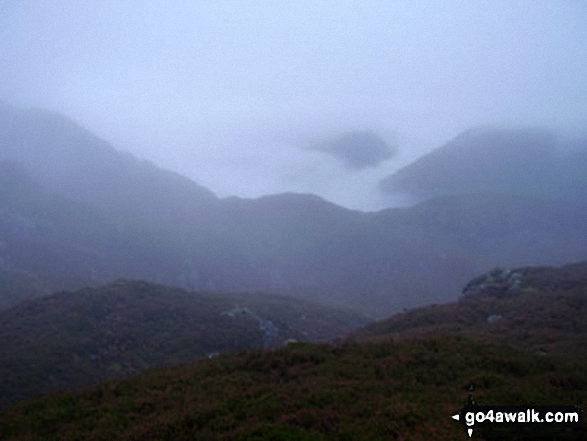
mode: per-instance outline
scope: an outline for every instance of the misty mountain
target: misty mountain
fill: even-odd
[[[411,208],[385,210],[375,213],[352,212],[308,196],[278,195],[251,201],[239,201],[241,207],[235,208],[232,216],[222,216],[235,222],[229,229],[235,232],[235,244],[240,244],[243,254],[255,260],[258,268],[264,268],[273,277],[266,289],[277,289],[293,294],[364,308],[380,316],[383,311],[396,311],[402,308],[455,299],[464,283],[473,276],[497,265],[538,264],[562,264],[569,261],[583,259],[587,251],[585,215],[587,207],[564,201],[518,196],[480,194],[472,196],[446,196],[423,202]]]
[[[199,219],[198,214],[206,211],[217,199],[209,190],[178,174],[160,169],[147,161],[141,161],[129,154],[122,153],[77,124],[60,114],[40,109],[21,110],[0,103],[0,159],[8,159],[18,163],[43,186],[70,199],[87,205],[120,224],[121,228],[138,225],[148,229],[168,228],[170,222],[175,223],[175,228],[181,229],[185,223],[194,223]]]
[[[86,387],[105,379],[130,375],[150,368],[188,362],[230,351],[279,347],[292,338],[298,341],[322,341],[343,336],[352,329],[368,323],[364,317],[352,311],[284,297],[258,294],[229,294],[190,292],[179,289],[137,281],[118,281],[110,285],[70,292],[62,292],[41,298],[27,301],[0,313],[0,406],[46,391]]]
[[[111,262],[106,270],[97,265],[85,264],[85,272],[101,283],[120,277],[143,278],[153,281],[176,284],[194,288],[214,288],[224,276],[218,269],[231,261],[236,266],[244,267],[249,277],[254,278],[255,271],[232,252],[232,244],[223,239],[225,232],[222,227],[218,227],[214,213],[218,200],[211,192],[186,178],[116,150],[107,143],[60,114],[40,109],[20,110],[2,103],[0,107],[0,160],[18,164],[26,176],[37,184],[40,205],[52,205],[49,194],[65,199],[69,205],[76,204],[78,209],[95,216],[111,230],[105,243],[109,248],[107,253],[94,253],[104,262]],[[53,211],[60,219],[50,219],[68,234],[77,216],[58,215],[60,208]],[[124,264],[110,254],[113,251],[132,258]],[[44,264],[53,265],[52,259],[44,259]],[[229,280],[222,286],[232,286]],[[92,235],[88,230],[81,235]],[[86,276],[86,283],[92,280]]]
[[[0,285],[3,291],[0,307],[9,306],[26,297],[50,293],[55,290],[105,282],[124,276],[147,279],[173,277],[173,268],[182,263],[180,252],[155,233],[147,234],[139,233],[128,228],[122,229],[106,217],[101,215],[94,209],[48,190],[29,177],[21,166],[4,161],[0,166],[0,272]]]
[[[463,194],[479,192],[492,192],[520,194],[583,201],[587,190],[587,139],[566,140],[542,129],[513,129],[479,128],[465,131],[440,148],[436,149],[381,181],[381,189],[388,194],[399,194],[418,200],[445,194]]]
[[[575,201],[521,194],[488,193],[440,196],[411,207],[370,213],[349,210],[312,195],[280,194],[251,200],[233,197],[220,199],[188,179],[119,152],[64,117],[43,111],[22,111],[3,106],[2,114],[0,158],[20,164],[19,184],[4,183],[4,191],[12,192],[11,200],[0,201],[6,219],[0,232],[4,246],[0,250],[8,276],[25,275],[27,280],[49,281],[49,289],[100,284],[120,278],[138,278],[195,290],[272,292],[360,308],[378,317],[409,307],[456,299],[462,285],[474,275],[498,265],[516,266],[558,264],[587,259],[587,205]],[[18,185],[28,188],[28,193],[18,191]],[[550,145],[544,140],[544,152],[550,151]]]
[[[33,274],[59,286],[87,280],[89,276],[89,267],[97,267],[105,262],[101,255],[107,256],[117,245],[125,241],[123,235],[85,206],[46,190],[30,178],[21,167],[12,163],[0,163],[0,231],[2,243],[0,254],[2,270],[19,274]]]

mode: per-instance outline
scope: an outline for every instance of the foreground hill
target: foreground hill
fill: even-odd
[[[450,418],[466,404],[471,384],[477,405],[525,406],[554,405],[587,406],[587,353],[585,349],[585,303],[587,263],[558,268],[525,268],[512,271],[494,271],[471,281],[460,304],[426,308],[403,314],[355,333],[353,339],[331,344],[294,343],[278,349],[239,352],[180,366],[154,370],[129,379],[109,381],[82,392],[63,392],[28,400],[0,413],[0,439],[25,440],[97,440],[108,439],[131,440],[221,439],[237,440],[396,439],[416,440],[443,439],[468,439],[464,427]],[[498,440],[581,440],[587,438],[587,425],[574,426],[474,426],[474,438]],[[497,333],[490,326],[502,326]]]
[[[382,340],[451,333],[456,333],[495,343],[512,345],[538,353],[587,354],[587,262],[564,266],[560,268],[542,267],[521,268],[513,270],[496,269],[469,282],[463,291],[464,296],[455,303],[424,307],[405,312],[357,331],[352,335],[359,340]]]
[[[380,439],[435,440],[468,439],[464,428],[450,418],[464,406],[470,384],[475,384],[475,400],[485,405],[587,405],[587,361],[544,357],[462,338],[453,337],[398,343],[345,343],[340,346],[296,345],[274,351],[239,353],[184,366],[155,371],[127,380],[106,382],[95,388],[79,393],[62,393],[39,398],[17,405],[0,414],[0,439],[23,440],[167,440],[190,439],[263,440],[359,440]],[[475,429],[475,436],[494,434],[492,439],[519,440],[586,439],[585,425],[575,430],[542,426]]]
[[[103,287],[61,293],[25,302],[0,314],[0,406],[46,391],[89,386],[107,378],[131,375],[152,367],[187,362],[229,351],[279,346],[289,339],[308,341],[326,340],[341,336],[366,322],[360,315],[344,310],[325,307],[309,302],[282,297],[257,294],[228,294],[196,293],[143,282],[120,282]]]

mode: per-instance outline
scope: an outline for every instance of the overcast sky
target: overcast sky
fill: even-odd
[[[437,147],[468,127],[489,124],[539,124],[576,130],[587,125],[587,1],[555,0],[419,1],[269,0],[0,0],[0,99],[19,106],[41,106],[61,111],[121,149],[187,175],[220,195],[256,196],[283,191],[312,192],[350,208],[375,209],[396,203],[377,194],[377,180],[424,151]],[[356,131],[379,137],[396,155],[381,154],[366,167],[349,167],[350,162],[322,147]]]

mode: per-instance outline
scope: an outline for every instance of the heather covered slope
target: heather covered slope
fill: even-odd
[[[464,406],[470,384],[475,384],[475,400],[485,405],[587,405],[587,360],[544,357],[459,337],[445,337],[398,343],[346,343],[336,346],[312,345],[295,345],[273,351],[240,353],[148,373],[131,379],[107,382],[81,393],[61,393],[24,402],[0,414],[0,439],[25,440],[102,440],[107,439],[130,440],[223,439],[230,440],[366,440],[370,439],[443,440],[468,439],[464,427],[450,418]],[[493,431],[493,439],[514,440],[579,440],[587,436],[584,425],[576,430],[540,426],[482,430],[475,428],[475,436],[485,440]]]
[[[159,439],[264,439],[268,440],[361,439],[468,439],[464,428],[450,418],[465,405],[471,384],[478,405],[538,406],[545,405],[587,406],[587,352],[585,348],[585,304],[587,264],[576,264],[558,268],[522,268],[511,271],[497,270],[470,281],[459,304],[421,308],[354,332],[352,339],[329,344],[293,344],[274,350],[240,352],[190,364],[151,371],[129,379],[109,381],[80,393],[64,392],[32,399],[5,410],[0,416],[0,439],[29,440],[107,439],[136,440]],[[474,435],[477,439],[520,440],[579,440],[587,438],[587,425],[575,427],[529,426],[475,426]]]
[[[587,263],[577,263],[558,268],[548,267],[533,267],[510,270],[497,269],[474,279],[466,286],[458,302],[442,305],[433,305],[408,311],[354,332],[353,337],[359,340],[400,339],[411,337],[456,333],[495,343],[510,345],[537,353],[582,354],[587,356]]]
[[[282,297],[259,294],[235,294],[199,293],[136,281],[126,282],[121,281],[107,286],[57,294],[24,302],[0,314],[0,406],[46,391],[84,387],[96,384],[103,379],[130,375],[153,367],[187,362],[229,351],[280,346],[289,339],[304,341],[319,341],[339,337],[366,323],[366,318],[351,311],[322,306],[311,302]]]

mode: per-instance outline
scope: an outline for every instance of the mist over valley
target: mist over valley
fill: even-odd
[[[458,439],[464,428],[450,419],[469,398],[488,405],[586,405],[587,335],[585,328],[587,240],[587,28],[585,7],[579,2],[338,2],[173,2],[58,1],[48,4],[0,0],[0,439]],[[483,439],[585,439],[585,423],[552,429],[475,426],[475,435]]]

